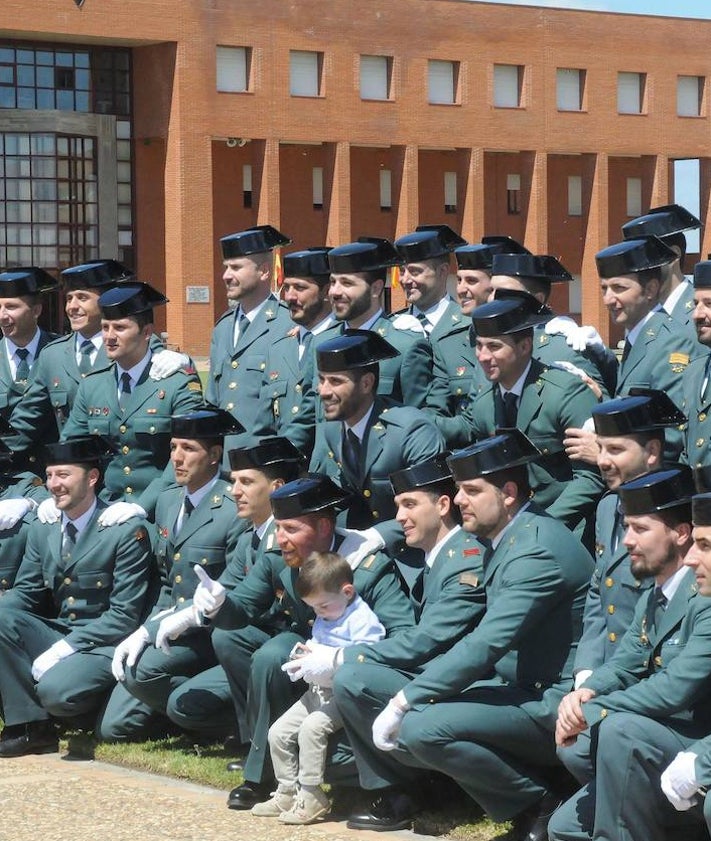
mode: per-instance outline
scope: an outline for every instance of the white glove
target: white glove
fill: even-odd
[[[168,350],[161,350],[153,354],[151,364],[149,371],[149,377],[153,380],[157,381],[168,377],[183,368],[189,367],[191,363],[190,357],[184,354]]]
[[[150,640],[150,636],[148,631],[143,625],[117,645],[112,660],[111,669],[114,677],[117,681],[121,682],[125,680],[125,674],[124,667],[130,667],[134,666],[139,656]]]
[[[195,564],[194,570],[200,582],[193,596],[193,606],[205,616],[209,617],[215,614],[220,608],[224,602],[226,597],[226,591],[222,584],[215,580],[211,579],[202,566]]]
[[[57,507],[53,498],[48,498],[40,503],[37,509],[37,518],[44,524],[52,524],[58,522],[61,516],[61,512]]]
[[[601,351],[605,349],[605,345],[599,333],[594,327],[587,325],[580,326],[571,318],[563,316],[557,316],[546,323],[545,332],[550,335],[562,334],[566,339],[566,343],[576,351],[582,352],[589,348]]]
[[[315,642],[311,640],[304,647],[310,651],[302,656],[297,654],[296,659],[292,659],[282,665],[281,669],[289,675],[290,680],[295,681],[302,679],[308,683],[324,685],[330,683],[336,668],[336,657],[340,649]]]
[[[666,797],[676,810],[685,811],[691,808],[696,802],[696,795],[701,785],[696,781],[695,772],[695,761],[697,756],[694,752],[679,752],[675,758],[661,775],[661,787]]]
[[[33,661],[31,671],[33,679],[38,682],[46,672],[62,660],[74,653],[75,649],[63,639],[56,642],[48,649],[41,654]]]
[[[34,508],[36,504],[28,499],[21,498],[17,499],[9,499],[0,501],[0,530],[5,530],[13,528],[28,512]]]
[[[390,320],[393,328],[400,330],[407,330],[418,333],[423,336],[427,334],[421,321],[414,316],[408,313],[401,313]]]
[[[97,521],[100,526],[107,527],[124,523],[134,516],[144,519],[147,517],[147,513],[141,506],[136,503],[118,501],[108,506],[99,516]]]
[[[340,556],[345,557],[352,569],[357,568],[360,563],[371,554],[384,548],[385,542],[381,534],[374,528],[359,530],[336,527],[336,533],[345,538],[338,549]]]
[[[200,627],[201,623],[197,610],[192,605],[179,611],[173,612],[161,619],[155,642],[155,647],[160,649],[167,655],[171,654],[170,640],[175,640],[186,631],[192,628]]]
[[[400,691],[395,697],[390,700],[385,708],[374,721],[372,727],[372,736],[374,745],[379,749],[385,751],[390,751],[396,748],[403,717],[410,708]]]

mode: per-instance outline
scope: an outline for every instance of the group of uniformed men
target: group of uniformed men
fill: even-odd
[[[230,764],[245,777],[227,799],[231,808],[248,809],[267,799],[275,784],[268,749],[268,728],[303,691],[303,682],[329,681],[346,730],[333,736],[326,776],[334,785],[359,783],[366,796],[347,819],[351,829],[392,830],[410,825],[433,772],[452,779],[495,820],[513,820],[517,839],[663,839],[670,827],[711,825],[711,806],[703,796],[711,778],[711,498],[709,439],[711,392],[711,262],[697,263],[692,280],[684,275],[685,232],[701,225],[686,209],[670,204],[624,225],[624,240],[596,254],[604,301],[626,338],[619,363],[595,330],[549,310],[550,285],[573,280],[561,263],[500,235],[470,246],[447,226],[423,226],[393,242],[369,236],[334,248],[314,248],[285,255],[281,300],[273,293],[274,251],[290,241],[272,226],[258,226],[221,239],[229,309],[214,326],[205,396],[189,357],[164,349],[153,333],[153,309],[167,299],[113,260],[84,264],[61,273],[70,333],[58,339],[37,327],[42,299],[59,284],[39,268],[0,273],[0,589],[1,758],[57,749],[57,722],[88,728],[105,741],[142,738],[171,727],[248,746],[246,757]],[[309,634],[314,613],[297,595],[298,568],[311,552],[343,554],[353,569],[355,590],[377,615],[388,636],[375,644],[335,648],[311,643],[290,676],[281,667]],[[382,309],[388,273],[398,266],[408,308],[391,316]],[[452,253],[457,263],[456,299],[447,291]]]

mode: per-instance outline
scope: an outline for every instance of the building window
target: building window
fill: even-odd
[[[514,65],[494,65],[494,106],[501,108],[521,108],[521,96],[524,66]]]
[[[314,167],[312,170],[312,184],[313,208],[320,211],[323,207],[323,167]]]
[[[428,60],[428,103],[433,104],[455,104],[457,96],[458,73],[459,63],[450,61],[434,60]]]
[[[366,100],[390,100],[390,90],[392,70],[392,58],[384,56],[360,55],[360,98]]]
[[[243,196],[243,208],[248,209],[252,208],[253,204],[252,181],[252,165],[246,163],[242,168]]]
[[[568,216],[582,216],[582,176],[568,176]]]
[[[217,91],[222,92],[244,92],[249,90],[249,81],[251,57],[251,49],[244,47],[233,47],[217,46],[216,51]]]
[[[456,172],[444,172],[444,209],[445,213],[456,213],[457,209],[457,176]]]
[[[507,193],[507,213],[510,215],[519,215],[521,211],[521,176],[518,174],[509,174],[506,181]]]
[[[677,80],[677,115],[687,117],[696,117],[701,116],[704,86],[705,77],[691,76],[679,76]]]
[[[381,211],[390,211],[392,208],[392,174],[391,170],[385,169],[381,169],[380,172],[379,182],[380,186],[380,207]]]
[[[630,177],[626,179],[626,212],[628,217],[633,218],[640,216],[642,213],[642,179],[638,177]]]
[[[323,61],[323,53],[317,52],[297,51],[291,50],[290,55],[290,92],[291,96],[319,97],[321,93],[321,80]]]
[[[646,74],[642,73],[618,72],[618,94],[617,98],[618,106],[618,113],[623,114],[639,114],[643,113],[643,109],[646,80]]]
[[[583,108],[583,100],[585,77],[585,71],[577,69],[559,68],[556,72],[556,87],[557,109],[561,111],[581,111]]]

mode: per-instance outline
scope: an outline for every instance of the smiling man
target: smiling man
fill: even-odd
[[[693,292],[694,306],[692,315],[697,337],[695,358],[683,375],[684,409],[688,416],[688,422],[685,434],[685,458],[693,468],[708,464],[711,459],[711,379],[711,261],[701,261],[694,268]]]

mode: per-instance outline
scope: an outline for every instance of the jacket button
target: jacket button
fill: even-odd
[[[180,575],[176,575],[174,580],[176,584],[180,584],[182,581],[182,576]]]
[[[615,633],[614,632],[610,632],[608,635],[608,637],[609,641],[614,643],[615,642],[617,638]]]

